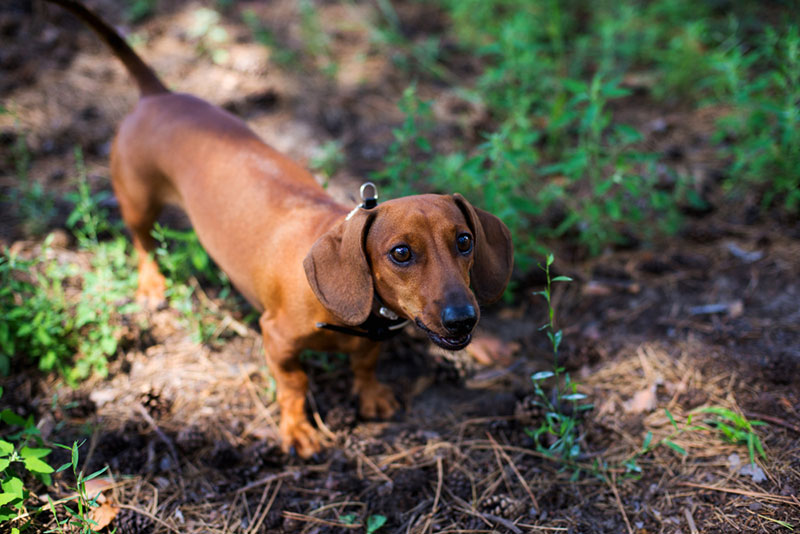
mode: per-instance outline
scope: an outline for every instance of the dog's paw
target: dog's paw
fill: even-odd
[[[398,409],[399,405],[391,389],[387,386],[376,381],[370,383],[364,384],[357,388],[355,392],[359,397],[360,412],[361,416],[370,419],[376,418],[387,419],[391,417]]]
[[[165,302],[166,280],[162,274],[158,271],[158,268],[154,262],[142,262],[139,267],[139,275],[138,286],[136,296],[137,301],[141,303],[147,308],[156,309],[162,306]]]
[[[307,421],[293,421],[281,425],[281,437],[283,450],[287,453],[293,453],[304,459],[308,459],[320,452],[322,448],[321,441],[319,434]]]

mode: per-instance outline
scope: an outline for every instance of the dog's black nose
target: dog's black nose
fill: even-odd
[[[477,314],[475,308],[471,305],[463,306],[449,306],[444,309],[441,314],[442,325],[447,329],[450,334],[459,335],[469,334],[477,322]]]

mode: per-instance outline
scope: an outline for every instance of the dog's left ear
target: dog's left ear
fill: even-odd
[[[456,204],[462,211],[473,234],[475,242],[474,259],[471,275],[471,282],[477,299],[480,304],[489,304],[499,299],[502,295],[511,277],[513,265],[513,246],[510,233],[505,224],[497,217],[483,210],[473,207],[461,194],[455,193],[453,197]]]
[[[364,244],[367,232],[374,218],[374,210],[367,211],[359,209],[351,216],[324,234],[315,242],[303,263],[307,279],[313,291],[323,306],[345,324],[353,326],[363,323],[371,312],[374,293],[371,273],[367,262]]]

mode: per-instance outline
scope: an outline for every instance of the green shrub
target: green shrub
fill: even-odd
[[[72,384],[95,372],[104,377],[107,372],[108,358],[116,353],[121,330],[118,317],[133,310],[136,305],[129,301],[136,287],[128,242],[117,232],[110,241],[99,241],[99,234],[114,231],[99,203],[104,195],[91,195],[81,154],[77,149],[75,154],[78,172],[78,192],[72,197],[75,207],[67,222],[77,237],[79,246],[90,253],[90,270],[82,272],[77,264],[57,261],[50,247],[52,236],[45,240],[39,254],[31,259],[22,259],[5,249],[0,256],[0,310],[5,319],[0,324],[0,373],[9,374],[14,359],[24,357],[36,363],[42,371],[58,371]],[[68,287],[80,285],[77,297],[67,294]]]
[[[731,176],[727,185],[737,193],[754,186],[761,196],[761,207],[765,209],[776,204],[793,213],[800,213],[800,34],[797,26],[791,26],[782,35],[769,29],[764,36],[762,44],[742,58],[740,52],[724,66],[734,104],[730,115],[720,121],[720,137],[726,136],[732,139],[726,151],[732,157]],[[758,67],[758,74],[751,74]]]
[[[50,474],[55,471],[44,459],[53,451],[49,448],[45,447],[33,417],[24,418],[5,408],[0,414],[0,423],[2,430],[0,441],[0,523],[13,519],[25,510],[25,501],[30,497],[29,482],[31,477],[48,486],[52,483]],[[0,388],[0,398],[2,395],[2,388]]]

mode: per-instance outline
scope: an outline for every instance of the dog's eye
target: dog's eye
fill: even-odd
[[[403,264],[409,262],[412,256],[411,251],[409,247],[405,245],[398,245],[391,250],[390,255],[393,260],[398,263]]]
[[[458,251],[465,254],[471,251],[473,246],[473,242],[472,238],[469,234],[463,233],[457,237],[456,243]]]

